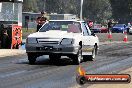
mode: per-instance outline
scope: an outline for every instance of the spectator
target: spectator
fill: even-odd
[[[44,12],[41,12],[41,16],[37,18],[37,33],[39,30],[46,21],[47,19],[48,18],[44,17]]]
[[[108,32],[110,32],[113,24],[111,19],[110,21],[109,19],[108,24]]]
[[[4,28],[4,24],[0,24],[0,43],[3,36],[2,35],[2,33]]]
[[[4,29],[2,32],[1,44],[1,48],[5,49],[9,49],[10,47],[10,42],[9,35],[7,33],[7,29]]]
[[[27,19],[25,21],[25,25],[28,32],[28,24],[29,20]]]

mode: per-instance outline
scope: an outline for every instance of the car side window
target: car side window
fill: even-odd
[[[85,23],[88,33],[88,35],[91,35],[92,34],[90,29],[87,24],[88,23]]]
[[[82,24],[82,28],[83,34],[84,36],[88,36],[91,35],[91,32],[87,24],[85,22],[83,23]]]

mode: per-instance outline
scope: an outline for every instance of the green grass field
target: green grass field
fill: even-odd
[[[26,28],[22,28],[23,35],[22,38],[24,39],[30,34],[36,32],[36,29],[31,29],[31,28],[27,30]]]

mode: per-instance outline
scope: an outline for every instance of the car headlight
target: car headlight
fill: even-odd
[[[72,39],[67,38],[63,38],[60,44],[63,45],[68,45],[73,44],[74,40]]]
[[[27,38],[26,41],[26,43],[37,43],[37,42],[36,38]]]

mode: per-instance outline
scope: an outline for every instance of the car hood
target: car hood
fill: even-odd
[[[54,30],[50,30],[52,31],[42,32],[37,32],[29,35],[28,38],[30,37],[39,38],[72,38],[81,36],[81,33],[69,33],[66,31]]]

